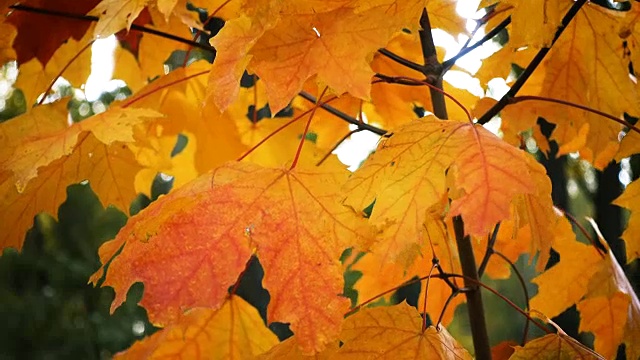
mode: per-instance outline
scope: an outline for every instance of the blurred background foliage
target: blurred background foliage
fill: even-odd
[[[158,330],[148,322],[145,309],[137,305],[143,294],[143,284],[137,284],[129,291],[126,302],[111,315],[109,309],[114,296],[112,288],[94,288],[87,280],[101,266],[97,253],[100,244],[114,237],[128,219],[122,212],[112,207],[104,208],[87,182],[67,187],[67,200],[59,208],[57,221],[49,214],[39,214],[26,237],[23,250],[6,249],[0,258],[0,333],[0,359],[105,359],[128,347],[137,340]],[[554,203],[574,216],[589,230],[584,216],[594,217],[620,264],[626,264],[624,242],[620,239],[628,214],[622,209],[610,204],[640,172],[640,156],[634,156],[618,164],[612,163],[602,172],[595,170],[587,163],[572,155],[557,156],[558,146],[552,140],[550,155],[541,154],[532,138],[527,141],[527,150],[535,155],[546,168],[552,182]],[[520,343],[526,320],[501,300],[488,293],[484,299],[492,346],[507,340]],[[54,86],[53,98],[72,96],[68,107],[72,121],[79,121],[105,110],[111,102],[125,98],[132,93],[124,84],[103,93],[95,101],[88,101],[80,89],[73,89],[63,80]],[[0,123],[26,112],[27,105],[21,91],[12,87],[17,75],[16,63],[8,63],[0,68]],[[255,257],[250,263],[236,293],[257,308],[265,321],[269,294],[262,286],[263,269]],[[508,280],[482,280],[521,307],[525,305],[524,292],[516,276]],[[135,214],[172,188],[172,178],[158,174],[152,186],[151,198],[140,194],[129,210]],[[568,334],[588,344],[593,341],[591,335],[578,332],[579,315],[574,307],[554,319]],[[455,318],[448,330],[468,348],[472,347],[465,304],[456,309]],[[199,59],[214,60],[212,54],[194,50],[186,63],[184,51],[176,51],[166,60],[167,71]],[[390,303],[405,301],[416,307],[421,284],[412,284],[400,288],[391,298]],[[528,256],[522,256],[516,264],[526,282],[529,296],[536,294],[536,286],[529,282],[536,274]],[[359,272],[346,268],[344,293],[354,305],[368,299],[359,299],[352,285],[362,276]],[[637,261],[623,267],[636,290],[640,285],[640,267]],[[286,324],[274,323],[269,325],[281,340],[292,335]],[[213,37],[225,22],[214,17],[206,26]],[[548,138],[554,126],[540,118],[539,125]],[[174,156],[186,145],[187,137],[178,136]],[[255,78],[244,76],[242,86],[251,87]],[[247,118],[253,121],[256,108],[248,107]],[[267,108],[258,110],[260,118],[272,115]],[[538,328],[530,328],[529,339],[540,335]],[[199,12],[203,22],[208,15],[201,9],[192,9]],[[506,33],[497,38],[502,44],[509,38]],[[547,267],[559,261],[555,253]],[[203,36],[198,41],[208,42],[209,37]],[[625,358],[621,347],[618,358]],[[376,301],[374,305],[383,305],[385,301]],[[585,237],[576,231],[584,242]]]

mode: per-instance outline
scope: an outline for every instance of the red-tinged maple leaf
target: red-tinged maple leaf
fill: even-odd
[[[527,360],[531,359],[552,360],[572,360],[576,359],[589,360],[604,360],[604,358],[583,345],[574,339],[564,334],[548,334],[543,337],[530,341],[523,347],[517,346],[513,354],[509,359],[512,360]]]
[[[0,153],[0,212],[3,230],[0,234],[0,248],[10,247],[21,248],[25,232],[33,223],[33,217],[43,210],[53,214],[66,197],[66,185],[88,180],[104,205],[113,204],[126,211],[136,194],[133,181],[141,167],[133,157],[126,143],[133,141],[133,126],[147,117],[161,115],[155,111],[142,109],[124,109],[116,107],[83,122],[68,126],[67,121],[66,102],[62,101],[53,104],[40,106],[21,116],[0,124],[0,134],[9,140]]]
[[[374,358],[395,359],[415,359],[419,358],[438,359],[472,359],[470,354],[442,326],[438,329],[432,326],[422,332],[422,318],[415,308],[404,302],[395,306],[367,308],[347,318],[340,336],[343,345],[338,351],[336,357],[342,359],[370,359]]]
[[[357,209],[363,209],[376,200],[370,220],[374,225],[384,227],[384,232],[376,246],[392,250],[383,254],[394,261],[417,241],[427,209],[442,199],[447,193],[447,172],[455,174],[455,187],[462,192],[451,204],[449,216],[461,214],[465,221],[467,233],[484,237],[496,223],[509,217],[510,204],[515,196],[535,192],[534,183],[529,176],[523,152],[507,144],[485,129],[471,124],[453,121],[441,121],[431,116],[408,124],[396,130],[390,138],[381,142],[376,152],[353,175],[344,187],[347,203]]]
[[[135,281],[142,281],[145,285],[145,293],[141,302],[148,310],[150,319],[156,324],[168,324],[177,319],[184,310],[199,306],[216,308],[224,301],[228,288],[237,278],[252,252],[256,253],[265,269],[264,285],[270,291],[269,321],[289,322],[304,353],[318,351],[336,338],[340,329],[343,315],[348,308],[348,300],[340,296],[343,285],[341,266],[338,260],[344,248],[366,243],[370,232],[353,210],[341,205],[334,191],[347,176],[346,170],[311,171],[262,168],[252,164],[228,163],[159,200],[129,222],[101,254],[103,263],[107,262],[117,248],[124,246],[121,253],[111,262],[104,284],[115,288],[116,294],[112,310],[124,301],[127,290]],[[99,271],[93,279],[101,276]]]
[[[230,296],[219,309],[196,308],[189,311],[179,319],[177,323],[169,326],[146,338],[133,344],[131,348],[115,356],[116,359],[219,359],[245,359],[252,358],[268,350],[279,342],[277,337],[266,327],[257,310],[240,297]]]
[[[23,64],[35,57],[42,64],[46,66],[54,52],[66,41],[71,38],[79,41],[86,33],[91,23],[76,19],[22,11],[12,11],[6,21],[12,24],[17,28],[18,34],[15,41],[14,48],[17,54],[17,60],[19,64]],[[99,0],[89,0],[80,2],[73,0],[25,0],[19,4],[41,9],[83,14],[98,4]]]

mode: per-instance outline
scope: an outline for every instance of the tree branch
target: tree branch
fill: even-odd
[[[484,256],[480,265],[478,269],[478,277],[481,278],[485,270],[487,265],[490,258],[494,253],[494,246],[497,239],[497,235],[500,227],[500,222],[495,227],[493,232],[487,244],[487,247]]]
[[[482,45],[497,35],[501,31],[507,27],[511,22],[511,16],[509,16],[489,32],[481,39],[472,45],[464,48],[459,51],[455,56],[447,60],[442,63],[444,73],[454,65],[456,61]]]
[[[572,6],[562,19],[561,24],[557,30],[553,39],[549,47],[541,48],[534,58],[529,64],[507,93],[491,108],[477,120],[479,124],[484,124],[491,120],[495,116],[506,106],[508,105],[511,98],[513,98],[526,82],[540,64],[544,58],[583,5],[588,1],[586,0],[576,0]]]
[[[480,289],[470,279],[480,283],[477,271],[474,254],[470,237],[464,235],[464,223],[461,216],[454,216],[453,221],[455,235],[466,288],[471,290],[465,292],[474,347],[475,358],[491,360],[491,350],[487,330],[485,316]],[[420,20],[421,28],[419,32],[426,69],[433,69],[435,76],[430,79],[435,87],[442,91],[443,87],[442,81],[443,69],[437,58],[436,50],[433,40],[429,18],[426,8],[424,8]],[[442,119],[448,119],[444,94],[430,87],[432,105],[436,116]]]
[[[355,125],[364,130],[366,130],[381,136],[387,134],[386,130],[370,125],[356,119],[333,107],[323,102],[319,106],[328,112],[349,123]],[[302,90],[299,94],[301,97],[313,103],[316,103],[316,98],[312,95]]]
[[[443,72],[443,66],[438,62],[436,49],[432,35],[430,21],[426,8],[424,8],[420,20],[420,27],[419,34],[424,62],[424,73],[427,78],[427,81],[439,89],[443,89],[443,84],[442,80]],[[442,93],[430,88],[430,92],[434,114],[441,119],[448,119],[448,117],[444,95]]]
[[[404,58],[384,48],[380,48],[378,52],[396,62],[406,67],[424,74],[424,66]]]

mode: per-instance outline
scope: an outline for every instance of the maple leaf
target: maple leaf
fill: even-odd
[[[594,247],[577,242],[570,234],[570,226],[567,221],[564,226],[565,235],[555,240],[553,248],[560,253],[560,262],[532,280],[539,286],[537,295],[531,299],[531,308],[542,312],[548,317],[556,316],[575,303],[581,313],[580,331],[592,331],[596,337],[595,350],[608,358],[613,358],[620,343],[626,343],[626,353],[628,358],[637,358],[640,354],[640,348],[635,340],[640,335],[640,301],[609,248],[604,255],[600,255]],[[605,244],[604,239],[600,243]]]
[[[605,359],[567,335],[548,334],[540,338],[530,341],[523,347],[517,346],[513,354],[509,359],[511,360],[540,359],[550,359],[564,360],[583,359],[585,360],[592,359],[600,360]]]
[[[539,73],[545,78],[540,91],[530,91],[523,89],[520,94],[528,94],[563,100],[593,108],[615,116],[621,116],[625,113],[638,115],[637,94],[628,73],[628,61],[618,54],[624,53],[622,42],[616,32],[625,13],[608,10],[593,3],[587,3],[578,13],[554,45],[546,59],[544,66],[539,66],[534,74]],[[619,146],[618,135],[623,126],[611,121],[608,121],[597,115],[573,108],[546,105],[537,107],[538,115],[557,125],[552,137],[562,144],[570,142],[581,131],[585,132],[585,142],[579,149],[583,158],[593,163],[595,167],[601,169],[609,163],[617,151]],[[523,8],[539,14],[539,10],[531,10],[532,5],[541,9],[548,2],[518,2],[517,10]],[[567,1],[562,4],[562,14],[573,2]],[[531,28],[527,27],[521,31],[531,32]]]
[[[0,125],[0,134],[12,139],[0,153],[1,207],[3,230],[0,239],[0,246],[21,248],[25,231],[31,226],[35,214],[44,211],[54,214],[66,195],[66,186],[88,179],[104,205],[112,204],[126,210],[136,194],[133,187],[133,177],[141,168],[132,155],[125,143],[133,141],[133,126],[148,117],[162,115],[154,111],[145,109],[125,109],[114,107],[103,113],[71,126],[67,126],[67,115],[65,102],[61,101],[56,103],[37,107],[32,111]],[[40,123],[43,119],[47,120],[41,127]]]
[[[369,235],[367,228],[353,211],[339,204],[338,197],[333,191],[346,176],[345,170],[305,171],[262,168],[251,164],[229,163],[196,180],[156,202],[130,221],[100,255],[105,264],[119,247],[124,246],[121,253],[110,263],[104,284],[117,290],[112,310],[124,301],[128,289],[135,281],[144,281],[145,293],[141,302],[148,310],[150,319],[157,324],[167,324],[177,319],[183,310],[198,306],[217,308],[224,300],[228,288],[236,279],[252,252],[256,252],[265,270],[264,285],[270,291],[269,321],[290,322],[304,352],[319,351],[337,335],[349,302],[340,295],[343,281],[339,257],[344,249],[359,243],[364,245]],[[290,288],[305,289],[304,292],[291,293]],[[99,271],[92,280],[101,277]],[[199,284],[207,284],[205,291]]]
[[[186,358],[195,359],[222,359],[237,358],[241,359],[252,358],[268,350],[279,342],[277,337],[266,327],[257,310],[240,297],[236,296],[230,296],[219,309],[196,308],[189,311],[180,318],[178,322],[163,329],[149,337],[137,342],[130,349],[116,355],[115,359],[165,359],[169,358],[182,359]]]
[[[377,151],[354,173],[345,186],[346,203],[357,209],[363,209],[376,200],[370,220],[375,226],[385,226],[381,241],[375,246],[384,246],[390,250],[385,254],[393,261],[414,243],[425,219],[425,211],[444,197],[447,190],[447,170],[455,174],[455,186],[462,191],[462,195],[452,201],[449,216],[461,214],[464,219],[467,233],[482,236],[486,235],[495,223],[509,217],[509,206],[514,196],[532,192],[534,185],[528,175],[529,171],[524,164],[525,154],[505,143],[485,129],[471,124],[452,121],[440,121],[431,116],[408,124],[396,130],[392,136],[380,144]]]
[[[636,180],[627,186],[623,194],[613,201],[613,204],[626,208],[632,211],[631,215],[629,218],[627,226],[621,237],[624,239],[626,246],[627,262],[629,263],[640,257],[640,232],[640,219],[638,211],[636,210],[640,193],[640,181]]]
[[[471,355],[460,345],[451,336],[444,327],[436,328],[431,326],[422,332],[422,318],[415,308],[403,303],[393,306],[364,309],[346,319],[339,339],[344,343],[337,353],[338,357],[346,359],[376,358],[395,359],[437,358],[442,359],[472,359]]]
[[[214,64],[211,74],[234,74],[220,77],[210,77],[215,102],[223,111],[236,94],[239,84],[238,79],[245,67],[265,81],[272,111],[277,112],[284,108],[301,89],[308,78],[317,75],[319,81],[327,85],[337,93],[347,92],[361,99],[369,99],[370,81],[373,73],[368,64],[373,53],[387,42],[395,32],[406,26],[414,26],[424,4],[422,0],[395,2],[382,0],[377,2],[359,1],[344,1],[341,7],[337,4],[320,10],[306,6],[275,8],[256,10],[256,15],[272,15],[268,23],[254,18],[241,17],[230,21],[216,37],[212,44],[218,49],[221,57]],[[291,73],[293,63],[297,70]],[[349,46],[358,42],[358,47]]]
[[[18,77],[16,81],[16,87],[20,88],[25,96],[26,101],[29,106],[33,105],[38,96],[44,92],[57,77],[61,75],[73,85],[79,87],[85,83],[91,72],[91,51],[87,46],[91,44],[92,40],[88,32],[83,38],[77,41],[72,38],[68,40],[55,51],[44,67],[37,58],[33,58],[28,62],[20,64]]]
[[[306,355],[302,353],[298,345],[296,337],[294,336],[278,344],[265,353],[257,357],[257,359],[264,360],[295,359],[305,359],[328,360],[334,359],[339,346],[338,342],[330,343],[322,352],[312,355]]]
[[[18,63],[23,64],[34,58],[46,66],[56,50],[69,40],[77,41],[84,37],[91,23],[77,19],[58,17],[49,15],[23,11],[12,11],[5,21],[14,25],[18,33],[14,45]],[[25,0],[19,4],[36,8],[83,14],[98,4],[99,0],[91,0],[79,2],[74,0]],[[5,63],[1,60],[0,65]]]

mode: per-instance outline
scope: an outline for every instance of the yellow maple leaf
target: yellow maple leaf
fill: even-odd
[[[631,215],[629,218],[627,226],[621,238],[625,241],[626,246],[627,262],[631,262],[640,257],[640,218],[638,213],[637,206],[640,200],[640,181],[636,180],[629,184],[621,196],[614,200],[613,204],[626,208],[632,211]]]
[[[65,101],[41,106],[21,116],[0,124],[0,134],[13,138],[0,154],[0,171],[2,182],[2,215],[3,229],[9,229],[1,234],[0,247],[21,247],[25,231],[31,226],[34,216],[43,210],[54,214],[66,195],[66,186],[76,182],[88,180],[104,205],[113,204],[126,211],[136,194],[132,180],[141,168],[134,158],[125,143],[133,141],[133,126],[147,117],[161,116],[153,110],[112,108],[83,122],[68,126]],[[40,126],[41,119],[47,120]]]
[[[504,142],[483,128],[467,123],[437,120],[432,116],[408,124],[395,131],[392,137],[380,143],[377,151],[354,173],[345,186],[346,202],[357,209],[364,209],[376,200],[370,220],[374,225],[384,227],[384,231],[376,247],[383,243],[395,244],[387,255],[390,260],[394,261],[415,243],[425,218],[425,211],[434,204],[440,201],[447,192],[447,170],[455,174],[455,186],[460,194],[451,204],[449,216],[461,214],[465,221],[467,233],[483,236],[489,232],[495,223],[509,217],[509,206],[515,195],[534,192],[534,184],[528,175],[529,171],[524,163],[524,153]]]
[[[234,358],[243,359],[252,358],[268,350],[279,342],[277,337],[266,327],[257,310],[239,296],[231,295],[218,309],[198,308],[190,310],[175,323],[142,340],[135,343],[127,350],[116,355],[115,359],[215,359],[227,359]]]
[[[524,347],[516,346],[514,353],[509,359],[512,360],[538,359],[547,360],[572,360],[576,359],[591,360],[603,360],[604,358],[589,349],[574,339],[564,334],[549,334],[539,338],[528,342]]]
[[[581,311],[581,330],[593,332],[596,337],[595,350],[608,358],[615,357],[619,343],[626,343],[626,353],[628,358],[637,358],[640,354],[640,347],[636,340],[640,333],[640,302],[618,263],[610,250],[601,255],[594,247],[577,242],[568,228],[565,235],[557,238],[553,246],[560,254],[560,262],[532,280],[539,286],[538,294],[531,299],[531,308],[542,312],[548,317],[556,316],[575,303]],[[603,238],[600,243],[605,244]]]
[[[403,303],[388,307],[380,307],[365,309],[347,318],[339,339],[344,343],[337,353],[337,357],[344,359],[368,359],[372,358],[389,359],[414,359],[418,358],[457,359],[472,359],[471,355],[450,335],[444,327],[436,328],[431,326],[422,332],[422,318],[415,308]]]
[[[524,91],[520,93],[565,100],[573,103],[587,106],[614,116],[622,117],[623,113],[635,115],[640,114],[636,98],[636,91],[628,72],[628,60],[618,54],[624,54],[621,40],[613,29],[618,28],[624,13],[608,10],[593,3],[587,3],[578,13],[549,52],[544,65],[535,71],[544,73],[544,82],[539,93]],[[580,149],[583,158],[593,163],[595,167],[601,169],[611,161],[619,147],[618,134],[623,129],[621,125],[594,114],[577,109],[564,106],[546,106],[549,104],[538,104],[538,114],[557,126],[552,136],[562,145],[569,142],[588,124],[589,128],[585,143]],[[573,2],[566,0],[563,4],[563,14]],[[535,6],[543,6],[546,2],[537,2]]]
[[[15,86],[21,90],[25,97],[28,107],[32,106],[40,94],[44,93],[54,80],[60,75],[71,83],[72,86],[78,88],[85,83],[91,72],[91,50],[89,46],[93,39],[88,31],[83,38],[77,41],[72,38],[70,38],[54,52],[51,58],[44,67],[38,59],[34,58],[23,64],[19,64],[19,71]]]

